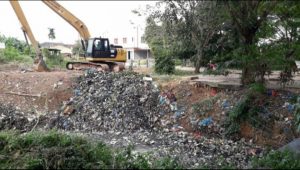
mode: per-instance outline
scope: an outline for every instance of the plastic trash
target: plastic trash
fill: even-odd
[[[288,103],[287,108],[289,112],[293,112],[293,111],[295,107],[295,105],[289,104]]]
[[[272,96],[272,90],[270,89],[267,90],[267,95],[270,96]]]
[[[177,111],[178,110],[177,106],[177,102],[172,102],[170,105],[171,111]]]
[[[81,94],[80,90],[76,89],[74,91],[75,96],[80,96]]]
[[[166,98],[163,96],[159,96],[159,104],[162,105],[166,103]]]
[[[174,117],[177,118],[178,118],[182,115],[182,111],[175,111]]]
[[[199,126],[208,126],[213,123],[213,121],[211,117],[207,117],[209,118],[203,119],[203,120],[199,122]]]
[[[224,100],[221,105],[223,109],[225,109],[229,108],[229,102],[226,100]]]

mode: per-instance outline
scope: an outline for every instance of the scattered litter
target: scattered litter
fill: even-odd
[[[199,122],[199,126],[208,126],[212,124],[213,122],[213,121],[211,117],[207,117],[209,118],[206,118]]]

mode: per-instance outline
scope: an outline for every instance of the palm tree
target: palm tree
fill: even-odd
[[[55,35],[55,31],[54,30],[56,29],[52,28],[47,28],[49,29],[49,33],[48,36],[49,40],[54,40],[56,38]]]

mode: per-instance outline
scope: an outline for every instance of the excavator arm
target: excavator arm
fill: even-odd
[[[49,71],[49,70],[45,63],[43,59],[42,53],[39,47],[38,43],[35,38],[28,23],[26,18],[20,5],[18,1],[16,0],[10,0],[10,3],[20,22],[21,23],[23,32],[28,36],[31,43],[35,50],[37,57],[35,61],[37,71]]]
[[[84,23],[79,19],[75,16],[69,11],[62,6],[60,4],[53,0],[42,0],[43,4],[44,3],[51,9],[61,17],[75,28],[81,36],[83,49],[86,50],[88,41],[89,37],[90,39],[90,34],[88,29]]]
[[[89,31],[85,24],[70,12],[54,0],[41,0],[45,4],[56,13],[76,29],[79,34],[80,33],[82,46],[85,52],[84,59],[86,61],[69,61],[66,66],[68,70],[85,68],[94,67],[100,70],[105,70],[121,71],[125,68],[123,63],[126,62],[126,50],[119,46],[115,46],[109,43],[109,38],[91,38]],[[47,68],[45,64],[40,50],[28,23],[20,6],[18,0],[10,0],[10,2],[20,22],[21,22],[23,31],[27,34],[36,51],[36,52],[39,57],[39,62],[38,66],[43,65],[45,70]]]

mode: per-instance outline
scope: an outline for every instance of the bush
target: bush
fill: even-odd
[[[173,74],[175,71],[175,63],[171,56],[170,56],[165,53],[164,52],[161,56],[157,56],[155,59],[155,72],[159,74]]]
[[[266,88],[265,88],[264,84],[260,83],[252,83],[254,84],[250,84],[250,88],[252,92],[257,93],[255,92],[262,94],[264,94],[266,92]]]
[[[0,51],[0,62],[4,62],[3,63],[7,62],[11,62],[28,63],[33,63],[33,59],[28,55],[24,55],[19,53],[19,52],[16,48],[12,47],[9,47],[5,48],[6,49]]]
[[[262,158],[256,158],[258,157],[253,158],[252,163],[253,168],[262,168],[281,169],[299,169],[300,167],[300,157],[295,155],[291,152],[287,150],[286,150],[282,152],[280,151],[272,151],[270,152]]]
[[[232,136],[240,133],[240,124],[244,122],[248,122],[249,123],[255,128],[265,128],[264,125],[268,123],[271,123],[263,116],[269,114],[267,110],[265,109],[263,105],[260,104],[264,96],[260,93],[265,90],[259,85],[252,85],[253,88],[249,90],[246,94],[247,95],[241,99],[234,107],[229,113],[228,118],[227,116],[224,124],[225,128],[225,135],[228,136]]]
[[[44,48],[43,50],[42,48],[42,53],[45,59],[46,64],[49,68],[53,68],[57,67],[61,68],[65,68],[66,64],[66,62],[61,54],[51,54],[48,49]]]
[[[175,59],[175,65],[178,66],[182,65],[183,61],[182,63],[182,60],[178,59]]]
[[[177,162],[171,159],[162,159],[150,157],[146,157],[146,155],[137,154],[133,154],[131,146],[125,149],[112,149],[100,142],[95,142],[89,141],[81,137],[59,133],[55,131],[45,132],[32,132],[22,135],[13,131],[6,132],[2,131],[0,133],[0,169],[77,169],[139,169],[176,168],[180,166]]]

